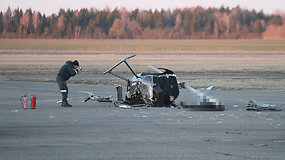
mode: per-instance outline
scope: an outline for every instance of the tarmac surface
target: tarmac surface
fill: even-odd
[[[102,159],[106,160],[113,159],[184,159],[207,160],[211,159],[228,160],[234,159],[273,160],[285,160],[285,91],[243,90],[215,90],[212,94],[223,102],[226,106],[225,111],[190,111],[185,109],[162,107],[163,108],[138,107],[131,109],[121,109],[116,107],[111,103],[101,103],[92,101],[82,102],[87,96],[86,91],[93,92],[97,95],[104,96],[113,95],[116,99],[116,92],[115,85],[102,85],[68,84],[69,90],[69,102],[74,106],[70,108],[61,107],[56,103],[61,96],[56,83],[9,81],[0,79],[0,160],[33,160],[56,159],[67,160]],[[265,103],[277,105],[283,111],[275,112],[264,112],[246,111],[245,105],[247,101],[253,99]],[[19,99],[25,93],[29,95],[34,92],[37,96],[37,108],[22,110]],[[196,103],[195,97],[186,90],[181,90],[180,96],[176,101],[177,105],[182,100],[189,103]]]

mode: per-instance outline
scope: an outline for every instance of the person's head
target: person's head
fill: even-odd
[[[79,62],[76,60],[72,62],[73,64],[73,68],[75,69],[79,66]]]

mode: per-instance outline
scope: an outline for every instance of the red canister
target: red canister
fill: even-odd
[[[35,109],[36,107],[36,97],[34,93],[33,93],[31,97],[31,109]]]

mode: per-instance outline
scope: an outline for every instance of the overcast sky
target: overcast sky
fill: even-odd
[[[0,11],[5,12],[9,6],[13,9],[19,8],[25,10],[30,8],[35,11],[38,11],[47,15],[55,13],[57,14],[60,8],[73,10],[83,8],[92,8],[103,9],[106,7],[113,9],[116,7],[120,8],[125,6],[129,11],[136,8],[143,9],[159,9],[163,8],[166,9],[170,8],[171,9],[189,7],[196,6],[198,5],[206,8],[209,7],[220,7],[221,5],[228,6],[231,8],[239,5],[240,7],[250,9],[248,10],[254,9],[258,11],[263,10],[264,12],[269,14],[276,10],[280,10],[285,11],[285,0],[0,0]]]

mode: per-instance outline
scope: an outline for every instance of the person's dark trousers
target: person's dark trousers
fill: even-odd
[[[58,84],[60,91],[62,95],[62,106],[65,107],[70,107],[73,105],[68,104],[67,100],[68,94],[68,88],[66,83],[61,76],[57,75],[56,80]]]
[[[60,91],[62,95],[62,99],[67,99],[68,93],[68,88],[66,83],[67,82],[63,80],[61,76],[57,75],[56,80],[58,84]]]

